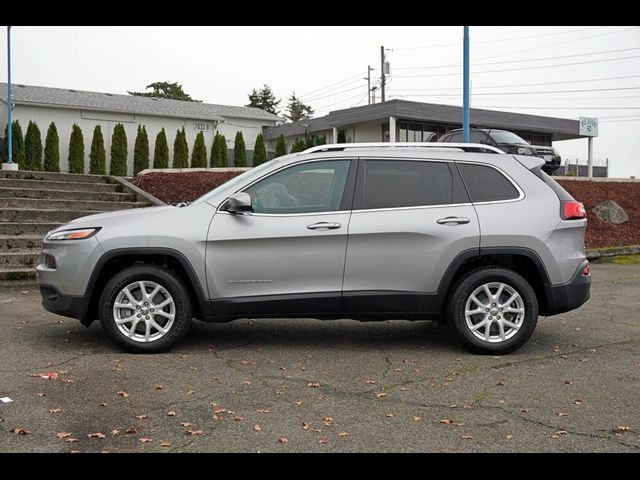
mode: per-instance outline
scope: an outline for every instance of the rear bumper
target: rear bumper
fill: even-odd
[[[588,260],[581,264],[572,280],[566,284],[560,285],[545,285],[547,300],[547,309],[542,314],[546,316],[550,316],[570,311],[578,308],[588,301],[590,297],[591,275],[583,276],[582,271],[588,264]]]
[[[42,305],[48,311],[55,314],[80,320],[84,325],[88,325],[87,319],[87,315],[89,303],[89,296],[74,296],[61,294],[56,287],[43,284],[38,284],[42,298]]]

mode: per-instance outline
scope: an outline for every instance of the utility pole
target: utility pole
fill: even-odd
[[[384,46],[380,46],[381,64],[381,102],[385,103],[385,61]]]
[[[368,88],[367,86],[368,92],[367,94],[368,98],[368,105],[372,104],[371,99],[371,71],[374,69],[369,65],[368,64],[367,73],[367,82]]]

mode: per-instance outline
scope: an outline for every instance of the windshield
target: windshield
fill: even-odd
[[[517,135],[511,132],[502,130],[485,130],[496,143],[511,144],[529,144],[526,141]]]
[[[244,172],[228,181],[209,191],[197,199],[192,202],[195,203],[205,201],[211,196],[227,189],[231,191],[235,191],[235,186],[249,180],[255,176],[260,176],[264,171],[268,170],[277,162],[286,157],[282,157],[266,162],[256,167],[250,169]]]

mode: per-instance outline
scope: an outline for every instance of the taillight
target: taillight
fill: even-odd
[[[588,265],[584,267],[582,271],[582,276],[590,276],[590,265]]]
[[[577,201],[567,201],[562,203],[562,208],[561,210],[562,214],[562,218],[566,220],[586,218],[586,211],[583,204]]]

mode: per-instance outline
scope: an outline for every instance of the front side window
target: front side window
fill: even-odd
[[[252,198],[253,213],[278,214],[305,213],[339,211],[347,179],[350,164],[350,160],[332,160],[328,161],[314,162],[293,166],[280,171],[252,185],[245,190]]]
[[[366,209],[395,208],[417,206],[440,205],[463,202],[459,195],[460,188],[456,184],[457,178],[453,176],[448,164],[443,162],[410,161],[398,160],[367,160],[364,164],[364,171],[358,175],[358,184],[356,190],[356,204],[353,209]]]

